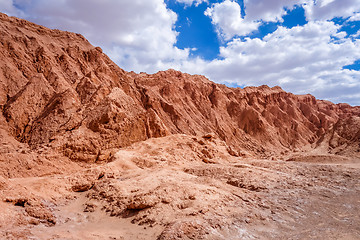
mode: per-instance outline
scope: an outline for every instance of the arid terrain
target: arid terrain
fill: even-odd
[[[310,95],[296,95],[284,91],[279,87],[261,87],[232,88],[211,82],[203,76],[188,74],[173,70],[163,71],[153,74],[126,72],[110,60],[99,47],[94,47],[80,34],[50,29],[0,13],[0,239],[257,239],[360,239],[360,107],[319,100]]]

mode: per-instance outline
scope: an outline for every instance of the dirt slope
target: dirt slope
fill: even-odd
[[[300,96],[285,92],[279,87],[262,87],[231,88],[211,82],[203,76],[186,74],[173,70],[164,71],[153,74],[126,72],[114,64],[99,48],[93,46],[79,34],[50,29],[0,13],[0,192],[0,238],[5,239],[285,239],[316,238],[320,236],[327,239],[360,239],[358,210],[360,194],[359,176],[360,128],[360,108],[318,100],[310,95]]]

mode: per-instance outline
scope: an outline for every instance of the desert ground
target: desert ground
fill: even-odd
[[[0,234],[3,239],[319,239],[360,239],[360,223],[360,161],[333,155],[321,155],[294,153],[281,159],[259,159],[231,156],[226,149],[226,144],[213,136],[195,137],[184,135],[173,135],[168,137],[149,139],[118,151],[111,162],[73,168],[68,174],[49,173],[39,177],[1,179],[1,197],[5,200],[1,204]]]

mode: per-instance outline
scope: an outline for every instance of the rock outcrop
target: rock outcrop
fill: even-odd
[[[54,30],[0,14],[0,52],[2,60],[0,64],[0,105],[2,109],[1,125],[6,127],[18,141],[29,144],[33,149],[46,145],[57,150],[70,159],[83,162],[109,161],[115,149],[153,137],[158,137],[176,133],[199,135],[212,131],[238,152],[244,149],[248,153],[261,156],[288,151],[298,150],[315,143],[340,120],[360,115],[360,108],[342,104],[334,104],[326,101],[316,100],[312,95],[298,96],[285,92],[279,87],[270,88],[266,86],[239,88],[231,88],[211,82],[203,76],[187,74],[172,70],[164,71],[153,74],[126,72],[114,64],[102,51],[99,47],[93,47],[82,35]]]

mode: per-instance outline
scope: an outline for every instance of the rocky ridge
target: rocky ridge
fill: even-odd
[[[315,146],[336,124],[339,120],[345,121],[349,118],[360,117],[360,108],[342,104],[335,104],[325,101],[317,100],[311,95],[298,96],[285,92],[279,87],[270,88],[266,86],[233,89],[211,82],[203,76],[185,74],[174,70],[165,71],[154,74],[138,74],[125,72],[113,63],[102,51],[99,47],[94,47],[79,34],[52,30],[15,18],[11,18],[1,14],[1,71],[0,106],[2,106],[2,126],[7,126],[11,135],[21,142],[29,144],[33,149],[46,145],[57,149],[72,160],[90,162],[106,159],[114,148],[120,148],[145,139],[179,133],[198,135],[212,132],[238,151],[244,150],[250,154],[266,156],[270,154],[303,149],[309,145]],[[329,144],[329,151],[335,145]],[[338,134],[341,139],[348,137]],[[337,144],[343,140],[338,139]]]

